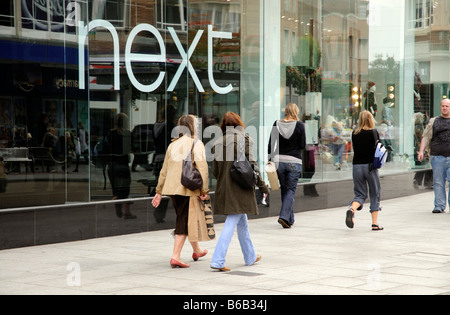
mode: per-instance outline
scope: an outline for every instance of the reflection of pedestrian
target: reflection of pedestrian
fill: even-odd
[[[76,158],[76,167],[74,171],[72,172],[78,172],[79,170],[78,169],[81,155],[84,155],[83,156],[85,160],[89,165],[89,154],[88,139],[88,135],[82,122],[78,122],[78,136],[76,141],[79,142],[79,152],[77,147]]]
[[[354,193],[354,198],[346,215],[346,224],[349,228],[353,228],[354,224],[354,218],[356,211],[362,210],[364,204],[368,196],[367,186],[369,187],[370,203],[370,210],[372,217],[372,231],[379,231],[384,229],[378,225],[378,214],[381,209],[380,207],[381,187],[378,169],[371,170],[371,164],[374,158],[374,149],[376,141],[380,139],[375,127],[375,120],[372,114],[368,111],[363,111],[360,115],[358,127],[353,133],[352,140],[354,150],[353,169]]]
[[[129,129],[129,120],[127,114],[121,113],[116,116],[115,127],[110,133],[107,138],[108,147],[106,151],[110,156],[108,167],[108,174],[111,184],[113,192],[113,200],[117,200],[128,199],[130,192],[131,178],[131,174],[129,166],[129,155],[131,152],[131,133]],[[115,204],[117,216],[121,219],[122,215],[124,219],[136,219],[136,216],[131,213],[129,203],[122,204],[119,203]],[[122,213],[122,207],[123,206],[124,210]]]
[[[206,161],[205,150],[203,143],[197,139],[197,118],[192,115],[185,115],[180,118],[178,122],[180,137],[172,142],[168,148],[160,174],[156,190],[156,194],[153,199],[152,204],[155,208],[159,207],[162,199],[162,195],[166,195],[170,196],[174,205],[177,215],[175,233],[175,240],[173,253],[170,264],[173,268],[189,268],[190,264],[184,263],[181,259],[181,253],[188,234],[189,205],[191,197],[199,197],[203,201],[207,199],[209,191],[208,186],[208,166]],[[192,149],[193,163],[200,173],[203,181],[203,186],[197,190],[193,191],[185,187],[181,183],[181,179],[183,167],[183,161],[187,156]],[[202,251],[199,246],[198,242],[191,242],[193,253],[192,257],[195,261],[206,255],[207,251]]]
[[[59,139],[58,140],[57,132],[55,128],[52,127],[48,129],[48,132],[44,135],[41,146],[43,147],[47,147],[52,149],[55,150],[57,144]]]
[[[393,151],[394,151],[392,143],[392,131],[394,123],[394,119],[391,108],[393,106],[391,102],[387,96],[383,100],[383,105],[381,126],[384,126],[383,135],[380,134],[381,137],[381,141],[388,151],[388,155],[386,161],[387,162],[391,162],[393,159]]]
[[[429,146],[431,155],[430,159],[433,171],[433,181],[435,197],[435,204],[433,213],[441,213],[445,212],[446,206],[446,182],[450,180],[449,176],[450,172],[450,99],[444,99],[441,103],[441,116],[431,119],[424,132],[418,157],[419,162],[424,160],[425,151]],[[449,192],[448,200],[450,203],[450,190]]]
[[[3,157],[0,156],[0,193],[4,193],[6,192],[7,182],[6,176],[7,172],[6,168],[3,161],[4,161]]]
[[[364,94],[365,100],[365,109],[369,111],[374,117],[375,119],[377,112],[377,103],[375,95],[376,90],[376,86],[374,82],[370,81],[367,84],[367,90]]]
[[[58,141],[59,143],[59,139],[57,136],[57,132],[55,128],[51,127],[48,131],[43,137],[41,146],[49,148],[53,153],[51,154],[55,154],[60,151],[57,147]],[[53,160],[47,163],[47,172],[55,172],[55,163]]]
[[[420,113],[414,113],[414,123],[415,127],[414,136],[414,156],[415,166],[419,168],[423,167],[428,163],[429,159],[429,152],[426,152],[426,157],[423,161],[419,161],[418,157],[420,150],[421,143],[423,136],[425,122],[424,121],[424,114]],[[433,170],[421,170],[417,171],[414,177],[413,184],[414,188],[417,189],[423,184],[424,187],[428,189],[432,189],[433,181]]]
[[[295,223],[294,210],[295,195],[302,169],[302,152],[305,148],[306,144],[305,128],[303,123],[298,120],[299,110],[297,104],[291,103],[286,106],[284,119],[276,121],[273,126],[269,143],[268,152],[271,160],[278,164],[277,172],[280,183],[280,187],[282,200],[282,204],[278,222],[285,228],[289,228]]]
[[[333,155],[334,159],[334,165],[336,168],[336,170],[341,170],[343,161],[342,156],[343,158],[343,153],[346,145],[349,139],[345,139],[345,134],[343,134],[343,127],[342,123],[337,123],[339,122],[333,120],[331,128],[327,128],[324,132],[324,141],[325,139],[329,142],[327,145]]]
[[[234,233],[236,228],[245,263],[248,266],[252,265],[261,259],[261,255],[257,255],[250,236],[248,225],[248,214],[258,214],[258,209],[255,192],[255,188],[245,189],[241,188],[232,178],[230,174],[230,170],[238,155],[238,144],[244,144],[245,156],[250,163],[256,164],[253,152],[253,141],[244,131],[245,127],[240,117],[236,113],[228,112],[224,115],[221,125],[221,129],[223,133],[223,137],[217,140],[214,144],[213,174],[217,180],[217,183],[214,200],[214,215],[226,215],[226,219],[225,224],[219,239],[210,265],[212,269],[216,269],[222,271],[230,271],[230,268],[225,266],[226,255]],[[265,197],[269,192],[268,188],[258,172],[258,178],[257,185]]]

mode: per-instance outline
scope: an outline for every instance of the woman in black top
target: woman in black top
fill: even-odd
[[[359,122],[359,127],[352,133],[352,140],[354,152],[353,165],[354,196],[346,215],[346,225],[350,228],[354,228],[354,218],[356,211],[362,210],[364,203],[368,196],[367,186],[369,187],[370,203],[370,210],[372,217],[372,230],[376,231],[383,230],[383,227],[379,226],[377,221],[378,217],[378,213],[381,209],[380,204],[381,188],[379,174],[377,169],[371,169],[371,163],[373,163],[376,141],[380,139],[378,133],[375,129],[375,120],[372,114],[368,111],[364,111],[360,113]]]
[[[277,167],[277,173],[279,180],[282,199],[282,205],[278,222],[285,228],[289,228],[293,225],[295,220],[293,208],[295,200],[295,195],[299,179],[301,175],[302,167],[302,152],[305,148],[306,144],[305,128],[303,123],[299,121],[299,108],[295,103],[289,103],[285,109],[285,119],[276,121],[273,126],[269,143],[268,151],[270,159],[276,163]]]

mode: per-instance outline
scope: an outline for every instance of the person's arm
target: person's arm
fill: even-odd
[[[419,162],[422,162],[424,159],[424,153],[425,151],[429,146],[431,142],[433,133],[433,127],[435,119],[431,119],[424,131],[423,133],[423,137],[421,143],[420,149],[418,153],[418,158]]]

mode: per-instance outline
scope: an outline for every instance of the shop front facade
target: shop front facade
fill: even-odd
[[[170,228],[176,220],[168,198],[159,210],[150,206],[161,164],[178,118],[186,114],[195,114],[199,121],[199,136],[205,144],[207,160],[211,162],[213,142],[221,135],[218,127],[224,114],[231,110],[241,116],[248,132],[255,142],[255,154],[262,171],[268,158],[266,149],[274,120],[283,118],[285,105],[292,102],[299,106],[301,119],[306,127],[307,148],[303,153],[303,172],[297,191],[296,212],[345,205],[352,196],[352,156],[351,135],[361,110],[371,110],[377,121],[377,128],[389,152],[387,165],[381,170],[384,186],[383,199],[422,192],[431,186],[429,164],[416,161],[417,142],[428,119],[440,113],[440,101],[449,96],[450,57],[449,38],[450,0],[219,0],[215,1],[183,0],[9,0],[0,5],[0,61],[3,71],[0,88],[0,155],[7,171],[0,190],[0,249]],[[107,136],[115,126],[115,118],[122,113],[128,117],[131,186],[128,202],[137,219],[127,220],[117,217],[112,193],[108,160],[102,152]],[[273,192],[265,205],[260,202],[261,216],[277,216],[281,200],[278,192]],[[211,176],[209,184],[213,195],[216,180]]]

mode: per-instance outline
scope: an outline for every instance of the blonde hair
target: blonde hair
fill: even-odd
[[[362,131],[360,130],[371,130],[375,128],[375,120],[373,116],[369,111],[365,110],[360,113],[358,127],[355,131],[356,132],[353,133],[358,134]]]
[[[285,118],[289,118],[294,120],[299,121],[299,116],[298,116],[300,111],[298,107],[295,103],[290,103],[286,105],[285,112]]]

